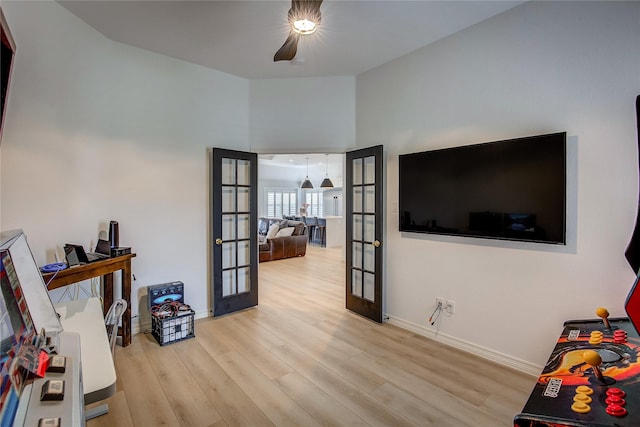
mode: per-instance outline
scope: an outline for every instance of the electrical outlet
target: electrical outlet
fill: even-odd
[[[453,300],[446,300],[446,310],[449,315],[454,315],[455,313],[455,301]]]
[[[439,303],[440,304],[440,308],[444,310],[446,305],[446,301],[444,298],[440,297],[436,297],[436,305],[437,307]]]

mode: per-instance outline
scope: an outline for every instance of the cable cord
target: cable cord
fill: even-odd
[[[430,317],[429,316],[428,322],[432,325],[434,325],[439,318],[442,310],[442,303],[438,302],[436,307]]]
[[[60,270],[56,270],[52,276],[49,280],[45,285],[45,288],[49,289],[48,288],[50,284],[57,275]]]
[[[104,301],[100,290],[100,279],[99,277],[95,277],[91,279],[91,295],[92,297],[96,297],[100,299],[101,305],[104,305]]]
[[[444,309],[442,303],[438,302],[436,307],[431,315],[428,320],[431,326],[436,326],[435,336],[437,337],[439,333],[439,331],[442,321],[442,316],[441,316]]]

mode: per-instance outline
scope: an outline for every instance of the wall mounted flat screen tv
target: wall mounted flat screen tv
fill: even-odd
[[[561,244],[566,244],[566,132],[557,133],[399,155],[399,231]]]

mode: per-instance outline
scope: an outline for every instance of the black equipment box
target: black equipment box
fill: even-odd
[[[113,257],[123,256],[124,255],[131,254],[131,247],[114,247],[110,248],[110,256]]]
[[[155,306],[165,303],[175,302],[184,303],[184,284],[180,281],[175,281],[156,285],[148,286],[148,307],[150,311]]]

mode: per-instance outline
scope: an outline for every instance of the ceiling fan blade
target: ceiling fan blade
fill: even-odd
[[[312,9],[315,9],[315,12],[320,13],[320,7],[322,3],[323,0],[312,0],[313,5]]]
[[[296,9],[296,8],[301,9],[305,9],[311,11],[315,9],[315,10],[319,10],[323,0],[292,0],[292,4],[291,8]]]
[[[320,8],[323,0],[292,0],[292,4],[289,10],[289,16],[302,14],[316,17],[317,23],[320,23],[321,17]]]
[[[283,45],[276,53],[274,56],[274,62],[284,60],[291,61],[295,56],[297,52],[297,47],[299,35],[293,31],[291,31],[287,39]]]

